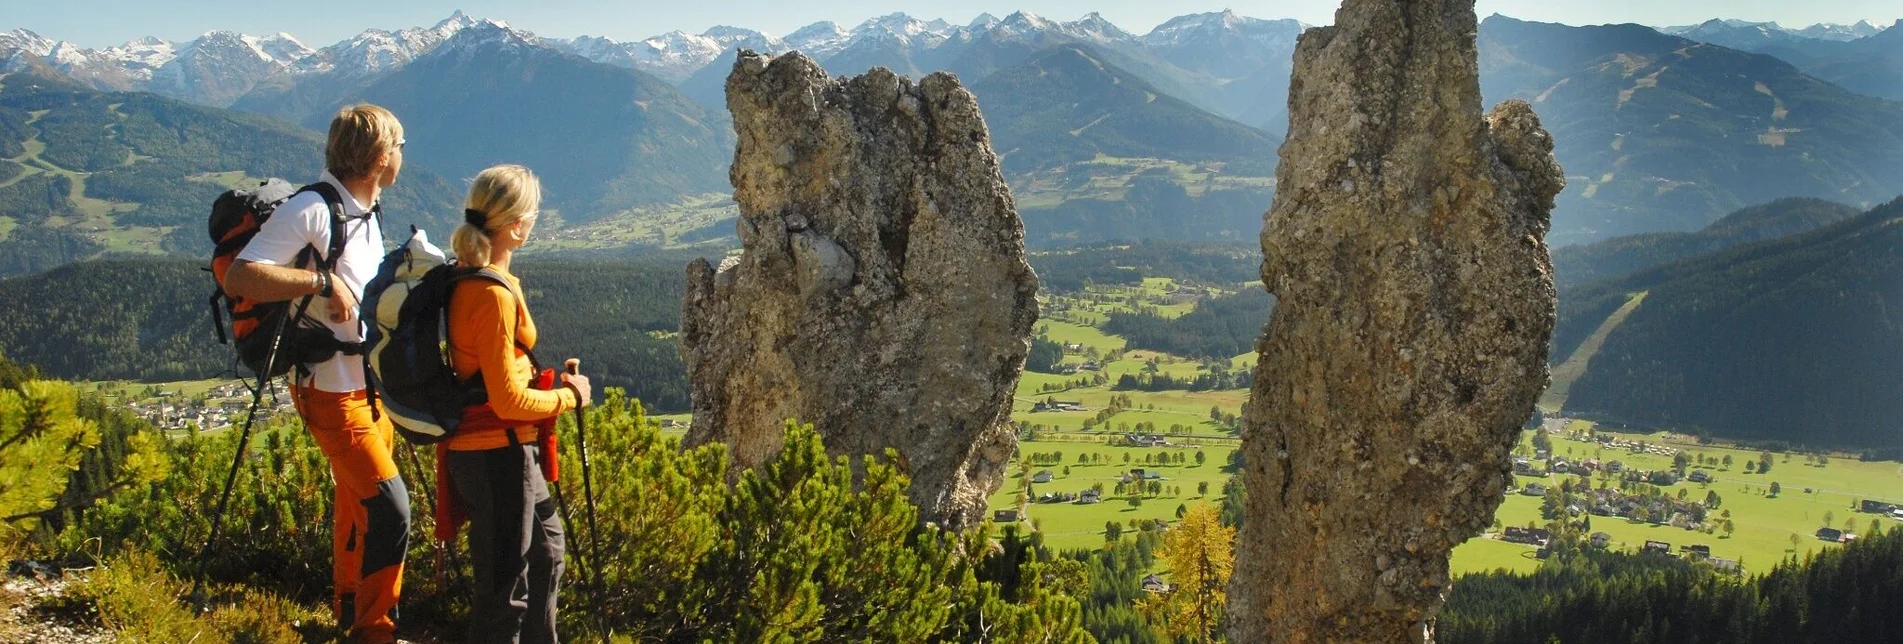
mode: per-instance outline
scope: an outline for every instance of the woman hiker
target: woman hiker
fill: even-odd
[[[478,379],[488,402],[468,408],[457,433],[439,446],[439,478],[446,470],[447,491],[470,522],[470,547],[475,573],[469,639],[470,643],[556,643],[557,598],[564,566],[565,536],[544,475],[551,479],[555,468],[554,419],[564,413],[590,404],[591,388],[587,377],[564,374],[556,388],[554,374],[537,366],[531,353],[539,336],[510,265],[515,251],[524,244],[535,226],[541,194],[539,180],[525,167],[502,164],[482,171],[474,180],[467,199],[464,222],[454,233],[452,243],[460,270],[485,273],[488,278],[465,278],[452,282],[447,318],[451,365],[459,380]]]

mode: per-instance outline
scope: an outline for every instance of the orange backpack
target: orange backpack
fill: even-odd
[[[361,347],[339,341],[327,327],[305,314],[314,296],[278,302],[259,302],[230,294],[225,288],[226,274],[246,246],[280,205],[296,194],[307,191],[317,192],[324,198],[333,216],[329,248],[320,258],[315,249],[307,246],[298,256],[294,265],[300,269],[312,265],[328,271],[348,240],[341,197],[332,185],[322,182],[295,189],[285,181],[273,178],[263,181],[255,188],[229,190],[215,199],[207,227],[214,249],[210,267],[216,287],[209,301],[219,342],[235,344],[240,362],[255,374],[271,379],[289,372],[295,366],[325,361],[340,351],[361,353]],[[231,334],[225,334],[225,315],[229,315]]]

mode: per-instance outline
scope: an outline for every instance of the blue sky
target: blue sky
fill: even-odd
[[[901,11],[924,19],[941,18],[961,24],[986,11],[1002,17],[1017,9],[1068,21],[1095,10],[1125,29],[1140,34],[1174,15],[1228,9],[1259,18],[1294,18],[1313,24],[1329,24],[1338,2],[1327,0],[1192,0],[1171,3],[1152,0],[829,0],[821,3],[780,0],[725,0],[680,2],[580,0],[457,0],[327,0],[291,3],[260,0],[2,0],[8,7],[0,19],[0,30],[25,27],[49,38],[69,40],[87,48],[106,46],[149,35],[184,41],[211,29],[229,29],[258,34],[286,31],[312,46],[324,46],[369,28],[393,29],[433,24],[459,8],[474,16],[495,18],[545,36],[566,37],[588,34],[629,41],[677,29],[697,33],[718,23],[742,26],[782,35],[811,22],[828,19],[849,26],[878,15]],[[1690,24],[1714,17],[1777,21],[1788,26],[1867,19],[1886,25],[1903,16],[1903,4],[1893,0],[1612,0],[1557,2],[1550,0],[1479,0],[1477,10],[1483,16],[1496,12],[1524,19],[1579,24],[1635,22],[1652,25]]]

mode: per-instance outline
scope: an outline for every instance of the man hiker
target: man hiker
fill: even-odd
[[[313,298],[307,315],[327,326],[338,341],[356,350],[338,351],[324,359],[297,366],[290,391],[300,417],[331,464],[334,482],[333,609],[350,642],[368,644],[394,643],[395,619],[410,525],[409,495],[393,459],[394,427],[370,394],[361,347],[366,332],[359,318],[359,295],[378,269],[383,253],[378,201],[381,191],[396,182],[402,166],[403,128],[391,111],[370,104],[343,108],[330,122],[324,171],[318,183],[285,201],[241,252],[226,279],[227,291],[262,303]],[[333,223],[347,238],[340,246],[332,246]],[[339,247],[338,257],[326,257],[327,249]],[[341,213],[333,213],[331,199],[339,202]],[[335,192],[330,198],[323,194],[325,184]]]

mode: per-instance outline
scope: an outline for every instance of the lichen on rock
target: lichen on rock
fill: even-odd
[[[912,480],[911,494],[924,519],[956,528],[981,522],[987,496],[999,487],[1017,442],[1007,420],[1037,314],[1036,279],[1024,252],[1023,229],[974,97],[949,74],[933,74],[916,83],[882,68],[853,78],[830,79],[817,63],[797,53],[771,58],[743,50],[728,80],[727,95],[739,144],[731,171],[743,253],[714,268],[704,261],[690,263],[681,330],[695,414],[688,443],[724,442],[738,468],[765,463],[781,447],[783,421],[813,422],[833,454],[881,454],[891,448]]]
[[[1478,81],[1473,0],[1345,0],[1334,25],[1303,33],[1296,50],[1289,102],[1291,125],[1277,172],[1278,189],[1261,237],[1264,284],[1278,301],[1262,341],[1243,427],[1246,500],[1229,605],[1232,642],[1427,642],[1447,588],[1450,551],[1489,525],[1510,479],[1510,451],[1547,380],[1546,351],[1555,320],[1555,295],[1545,238],[1554,197],[1565,183],[1548,136],[1527,104],[1511,100],[1483,116]]]

